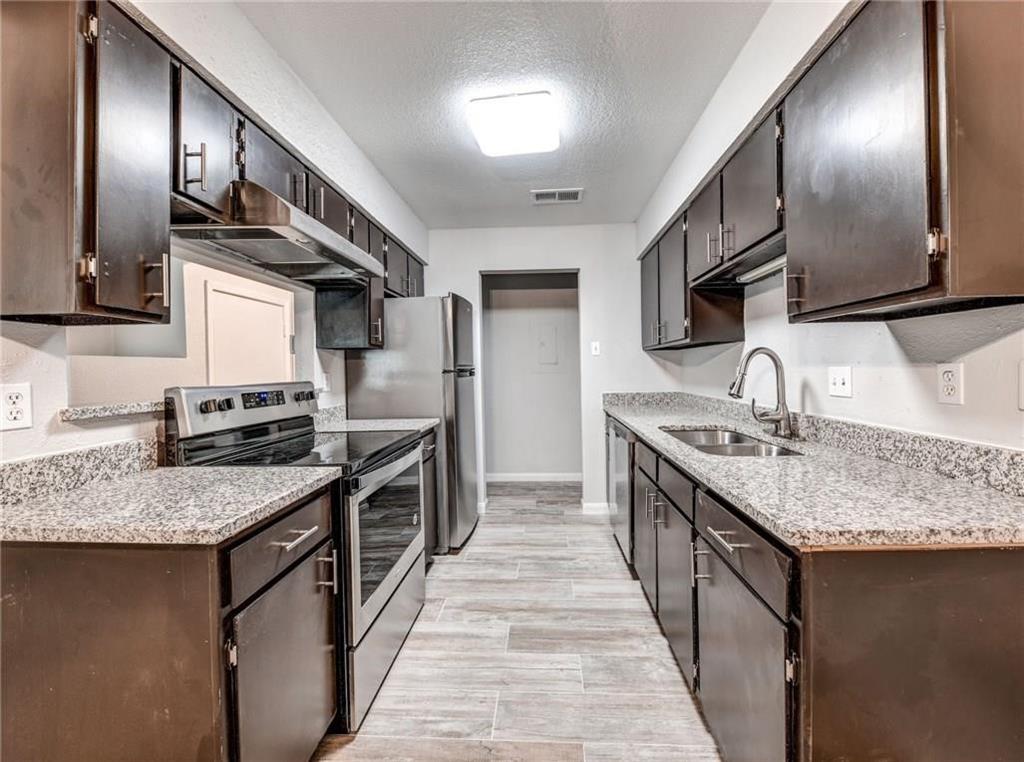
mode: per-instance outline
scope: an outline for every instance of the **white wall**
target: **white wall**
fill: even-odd
[[[643,352],[640,346],[640,269],[630,253],[635,250],[635,227],[631,224],[603,225],[441,230],[430,230],[431,265],[427,285],[428,295],[440,295],[452,290],[474,303],[476,358],[483,357],[481,346],[481,273],[538,270],[578,270],[579,297],[582,455],[584,503],[605,504],[603,414],[600,397],[604,391],[670,390],[679,388],[679,369],[669,361],[660,360]],[[477,389],[478,473],[485,474],[484,417],[479,383]],[[590,355],[590,341],[601,341],[601,356]]]
[[[747,288],[745,344],[680,351],[682,390],[723,397],[743,349],[766,344],[780,354],[787,370],[789,405],[795,410],[1024,449],[1024,413],[1018,407],[1019,367],[1024,358],[1024,307],[1017,306],[880,323],[787,324],[784,291],[781,275]],[[635,252],[642,251],[846,4],[831,1],[811,3],[776,2],[768,9],[638,218]],[[963,362],[965,369],[965,405],[939,405],[936,396],[936,363]],[[759,359],[752,367],[747,393],[770,405],[776,393],[768,364]],[[852,366],[854,397],[847,399],[827,396],[827,366]]]
[[[582,477],[580,384],[580,356],[578,296],[574,275],[560,273],[513,277],[485,276],[483,287],[482,383],[486,442],[486,468],[488,481],[580,481]]]
[[[133,4],[170,38],[259,115],[385,226],[423,258],[428,256],[426,226],[287,64],[252,24],[238,6],[230,2],[169,2],[139,0]]]

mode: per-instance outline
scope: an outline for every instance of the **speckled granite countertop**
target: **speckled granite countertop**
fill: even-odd
[[[684,406],[660,407],[640,404],[605,403],[605,411],[636,433],[648,445],[792,547],[803,549],[879,546],[1024,545],[1024,498],[811,442],[794,442],[770,437],[758,423],[719,411]],[[679,429],[731,428],[803,452],[803,457],[731,457],[705,454],[663,432],[660,427]]]
[[[185,467],[181,468],[159,468],[110,480],[98,481],[60,495],[45,497],[4,507],[0,524],[0,537],[3,541],[213,545],[221,542],[343,475],[342,469],[327,467],[294,468],[286,467]]]
[[[426,433],[440,423],[439,419],[433,418],[399,419],[350,419],[328,420],[316,425],[317,432],[390,431],[400,431],[415,430],[421,433]]]

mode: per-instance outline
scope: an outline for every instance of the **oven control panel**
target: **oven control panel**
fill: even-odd
[[[250,392],[242,392],[241,397],[244,409],[260,408],[285,405],[285,395],[284,391],[280,389],[275,390],[265,390]]]

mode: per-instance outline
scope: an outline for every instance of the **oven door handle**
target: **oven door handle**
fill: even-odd
[[[422,442],[405,455],[397,459],[357,477],[351,478],[352,498],[356,503],[363,497],[375,491],[414,464],[420,462],[422,455]]]

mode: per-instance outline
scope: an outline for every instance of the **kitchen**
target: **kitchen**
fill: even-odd
[[[1024,746],[1024,176],[1024,4],[944,2],[544,3],[160,3],[152,2],[0,3],[3,246],[0,258],[2,569],[2,754],[11,759],[324,760],[840,759],[1013,760]]]

